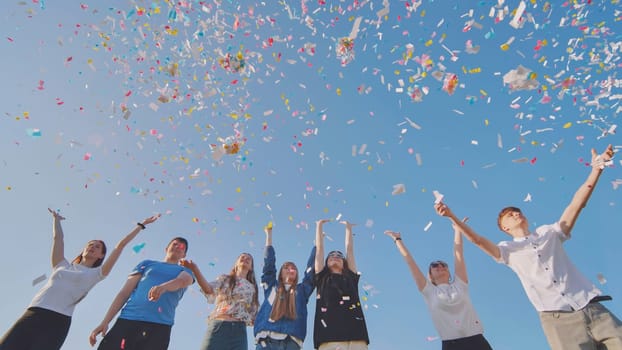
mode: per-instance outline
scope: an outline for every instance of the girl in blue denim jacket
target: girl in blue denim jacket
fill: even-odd
[[[314,268],[315,246],[313,248],[310,255],[302,282],[298,283],[299,275],[296,265],[291,262],[284,262],[277,275],[275,260],[275,251],[272,245],[272,227],[270,225],[264,228],[266,235],[266,242],[263,271],[261,280],[264,293],[264,300],[255,319],[254,331],[256,343],[256,350],[301,350],[305,338],[307,327],[307,303],[314,289]]]

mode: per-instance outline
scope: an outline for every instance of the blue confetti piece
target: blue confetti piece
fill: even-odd
[[[133,251],[136,253],[138,253],[145,247],[146,243],[143,242],[143,243],[138,244],[132,247]]]

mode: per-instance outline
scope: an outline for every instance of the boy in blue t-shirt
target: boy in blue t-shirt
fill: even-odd
[[[171,329],[174,322],[175,310],[187,287],[194,282],[194,278],[190,270],[180,265],[179,261],[185,257],[188,249],[188,243],[186,239],[177,236],[168,244],[164,261],[145,260],[138,264],[130,274],[127,281],[113,301],[101,323],[92,332],[89,338],[92,347],[96,342],[96,336],[101,333],[104,337],[97,350],[120,349],[166,350],[169,344]],[[107,334],[108,324],[119,311],[122,312],[112,328]]]

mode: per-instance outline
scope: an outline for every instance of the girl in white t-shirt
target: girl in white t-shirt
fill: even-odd
[[[66,259],[64,253],[64,236],[60,221],[66,219],[58,213],[48,208],[53,217],[53,244],[51,256],[53,271],[45,286],[34,297],[26,311],[6,333],[0,340],[0,350],[53,350],[60,349],[68,333],[74,308],[86,295],[91,288],[109,274],[124,248],[146,225],[156,221],[159,215],[150,217],[141,222],[117,244],[108,259],[104,260],[106,253],[106,247],[104,242],[100,240],[89,241],[80,254],[69,263]]]
[[[394,239],[398,249],[408,265],[419,290],[422,294],[427,305],[435,327],[442,340],[442,350],[493,350],[483,335],[483,328],[474,309],[470,300],[466,267],[463,256],[463,246],[461,233],[458,228],[454,226],[454,257],[456,278],[452,280],[447,263],[439,260],[431,263],[428,270],[428,278],[423,274],[403,242],[400,233],[391,231],[384,231],[387,235]]]

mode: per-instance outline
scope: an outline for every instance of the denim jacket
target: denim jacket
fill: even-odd
[[[315,271],[314,270],[316,247],[313,247],[305,270],[304,277],[301,282],[296,285],[296,310],[297,318],[294,320],[283,318],[275,322],[269,320],[272,309],[272,305],[269,300],[270,294],[276,290],[278,282],[277,270],[275,263],[275,249],[271,246],[266,246],[264,256],[264,264],[262,276],[262,286],[264,290],[264,300],[256,316],[254,327],[254,333],[255,337],[260,331],[269,331],[281,333],[293,336],[304,341],[307,329],[307,303],[315,287],[314,282]]]

